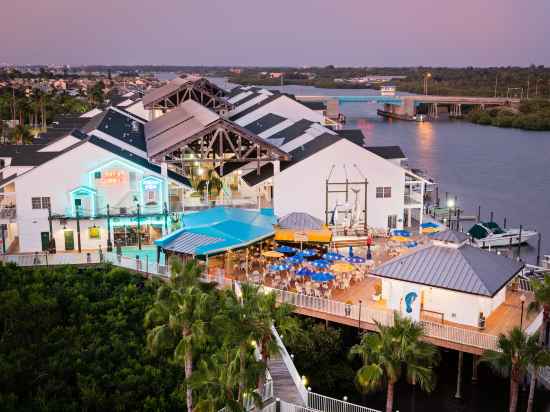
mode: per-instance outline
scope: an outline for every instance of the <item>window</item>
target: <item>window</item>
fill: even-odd
[[[50,197],[32,197],[31,200],[32,205],[32,209],[47,209],[49,208],[51,203],[50,201]]]
[[[390,198],[391,196],[391,187],[376,187],[376,198]]]
[[[397,226],[397,215],[388,215],[388,228],[391,229],[396,228]]]
[[[42,209],[49,209],[51,205],[50,198],[51,197],[42,197]]]
[[[41,209],[41,198],[39,197],[34,197],[31,199],[32,205],[32,209]]]

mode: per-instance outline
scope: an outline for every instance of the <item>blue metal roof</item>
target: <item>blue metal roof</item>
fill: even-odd
[[[217,207],[189,214],[183,216],[183,228],[176,231],[163,238],[156,240],[155,244],[164,249],[176,252],[197,255],[207,255],[219,253],[227,250],[245,246],[274,235],[273,225],[276,221],[276,217],[266,211],[260,212],[234,208]],[[196,242],[197,239],[206,240],[206,242]],[[191,233],[198,236],[190,236]]]

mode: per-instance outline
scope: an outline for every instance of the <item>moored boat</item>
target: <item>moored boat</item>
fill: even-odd
[[[468,232],[470,234],[473,243],[480,247],[499,247],[512,246],[527,242],[532,239],[536,238],[538,236],[538,232],[531,230],[521,230],[517,228],[506,229],[502,229],[499,225],[494,222],[479,222],[472,227]]]

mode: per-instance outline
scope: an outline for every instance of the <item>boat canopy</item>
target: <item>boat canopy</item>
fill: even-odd
[[[492,234],[501,234],[505,232],[494,222],[482,222],[474,225],[468,232],[473,238],[478,239],[483,239]]]

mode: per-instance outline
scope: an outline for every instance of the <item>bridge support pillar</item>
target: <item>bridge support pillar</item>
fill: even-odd
[[[464,352],[460,351],[458,353],[458,360],[457,381],[455,397],[455,398],[460,399],[462,398],[462,376],[463,360],[463,356]]]

